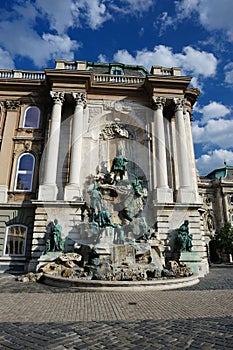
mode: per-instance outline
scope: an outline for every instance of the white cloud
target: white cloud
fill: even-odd
[[[192,77],[192,79],[190,83],[191,86],[200,90],[201,93],[204,94],[203,89],[203,82],[202,82],[196,77]]]
[[[106,63],[107,61],[107,59],[105,55],[101,54],[98,56],[99,63],[100,62]]]
[[[74,21],[72,11],[72,0],[65,0],[67,1],[61,0],[49,0],[51,1],[45,0],[36,0],[35,5],[39,12],[40,11],[42,16],[46,16],[49,22],[50,29],[54,29],[60,34],[64,33],[67,29],[68,28],[72,26]]]
[[[159,45],[155,46],[153,51],[148,51],[147,49],[139,50],[137,51],[135,56],[131,55],[127,50],[120,50],[115,53],[113,59],[117,61],[122,62],[129,64],[137,64],[142,65],[149,69],[154,65],[161,65],[161,61],[163,64],[163,66],[168,67],[178,66],[182,67],[185,73],[192,74],[196,76],[201,75],[205,77],[215,76],[217,65],[217,60],[215,56],[211,53],[196,50],[189,46],[184,47],[182,53],[173,53],[172,48],[163,45]]]
[[[74,56],[73,51],[79,47],[78,41],[71,40],[66,34],[60,35],[56,35],[49,33],[40,35],[34,28],[35,19],[38,14],[26,1],[25,7],[15,8],[19,12],[16,12],[14,18],[0,22],[0,29],[1,33],[0,40],[0,44],[9,54],[12,59],[17,55],[30,58],[36,66],[40,67],[46,65],[49,60],[59,57],[62,57],[68,59],[73,59]],[[27,17],[23,10],[24,8],[27,14],[28,13],[32,14],[32,16]]]
[[[0,48],[0,68],[3,69],[13,69],[15,68],[13,59],[12,58],[9,53],[9,52],[6,51]]]
[[[153,0],[123,0],[122,2],[129,6],[129,11],[131,14],[131,11],[141,12],[148,11],[153,4]]]
[[[219,150],[215,150],[211,151],[207,154],[202,155],[201,157],[196,160],[196,164],[200,175],[206,175],[216,168],[222,167],[224,166],[224,162],[225,160],[226,164],[231,165],[233,164],[233,152],[228,150],[220,149]]]
[[[206,123],[208,120],[213,119],[217,119],[222,118],[228,115],[232,111],[227,107],[225,106],[221,103],[214,101],[212,101],[207,105],[202,108],[196,107],[196,111],[203,114],[201,121],[201,123]]]
[[[233,6],[233,1],[231,0],[181,0],[181,1],[175,1],[176,7],[177,16],[176,20],[183,20],[184,18],[188,18],[193,17],[194,14],[197,14],[200,24],[206,29],[210,31],[214,30],[218,30],[222,31],[227,34],[228,39],[233,42],[233,24],[232,20]]]
[[[181,65],[185,71],[190,71],[195,75],[202,75],[203,77],[207,77],[214,76],[216,71],[217,64],[217,60],[215,56],[211,53],[209,53],[205,51],[200,51],[193,48],[189,46],[183,48],[183,53],[181,54],[177,54],[178,59],[181,63]]]
[[[119,13],[123,15],[137,16],[137,15],[147,11],[151,8],[154,3],[154,0],[119,0],[118,2],[114,1],[110,2],[109,5],[109,9],[114,13]],[[106,4],[107,6],[107,1]]]
[[[111,19],[113,16],[109,13],[108,9],[105,4],[106,1],[102,0],[90,0],[92,1],[86,0],[76,0],[72,5],[72,9],[76,18],[74,22],[74,25],[81,22],[81,18],[91,29],[95,30],[102,26],[103,23]]]
[[[207,121],[207,124],[203,126],[199,126],[198,122],[194,122],[193,125],[193,138],[195,143],[203,143],[222,147],[223,148],[231,148],[232,146],[233,124],[233,120],[226,120],[222,119],[214,120],[212,119]]]
[[[224,67],[225,73],[225,82],[228,84],[232,85],[233,83],[233,62],[231,62]]]
[[[72,60],[74,59],[74,55],[73,50],[79,47],[79,46],[76,42],[72,40],[66,35],[58,36],[60,35],[54,35],[47,33],[48,34],[43,33],[42,37],[44,41],[44,46],[48,46],[47,51],[48,49],[47,55],[50,55],[50,58],[54,58],[61,57],[64,59],[68,60]]]

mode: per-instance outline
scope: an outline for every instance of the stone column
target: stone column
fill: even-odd
[[[173,202],[172,190],[168,186],[167,162],[166,153],[165,135],[164,126],[163,108],[165,104],[166,100],[164,97],[157,97],[153,96],[154,120],[154,126],[155,148],[156,175],[156,187],[154,190],[154,201],[162,203],[169,202]]]
[[[45,148],[46,155],[45,158],[44,175],[43,184],[39,188],[38,199],[47,201],[52,200],[56,200],[58,191],[56,182],[58,161],[59,146],[60,138],[61,116],[62,107],[64,100],[64,92],[55,92],[51,91],[50,94],[52,98],[54,103],[52,111],[51,120],[50,132],[47,144]]]
[[[86,92],[78,92],[76,93],[72,93],[73,97],[75,100],[76,104],[74,113],[72,126],[71,145],[71,157],[70,162],[69,183],[65,189],[64,200],[71,200],[81,196],[80,176],[81,172],[82,152],[82,147],[83,125],[84,117],[83,113],[86,106]]]
[[[194,147],[192,131],[192,125],[191,104],[187,100],[186,105],[186,112],[184,116],[185,127],[187,140],[188,158],[190,168],[191,180],[192,178],[191,185],[192,189],[195,196],[195,202],[200,203],[201,201],[198,191],[197,175],[197,171],[195,158]]]
[[[184,118],[185,110],[184,108],[186,100],[179,98],[173,98],[175,105],[176,130],[177,132],[177,154],[179,174],[179,187],[177,195],[177,201],[183,203],[192,203],[194,200],[194,194],[192,190],[191,181],[191,172],[188,151],[187,144],[189,135],[186,135]]]

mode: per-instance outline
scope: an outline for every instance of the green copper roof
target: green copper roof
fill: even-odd
[[[214,170],[206,176],[207,178],[212,179],[226,178],[227,176],[228,170],[233,170],[233,166],[229,166],[225,165],[227,166],[220,168]]]
[[[117,68],[118,67],[123,70],[125,75],[140,76],[145,76],[149,74],[148,70],[142,66],[136,65],[129,65],[116,62],[109,63],[95,62],[87,62],[87,70],[92,70],[96,73],[105,74],[110,74],[111,70],[112,67]]]

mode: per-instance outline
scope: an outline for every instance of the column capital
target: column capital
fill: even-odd
[[[84,109],[85,107],[86,109],[87,103],[86,96],[86,92],[73,92],[72,95],[76,103],[76,107],[78,105],[82,105]]]
[[[5,100],[4,103],[5,101],[4,105],[5,103],[5,108],[8,110],[15,110],[19,107],[20,103],[20,101],[16,100]]]
[[[186,99],[184,98],[173,98],[173,101],[175,105],[175,111],[184,111],[184,110],[186,107]]]
[[[64,94],[65,96],[64,92],[62,92],[50,91],[50,96],[52,97],[54,104],[58,104],[62,105],[64,101]]]
[[[166,102],[166,98],[164,97],[157,96],[153,96],[152,99],[152,108],[155,110],[159,109],[163,109],[164,106]]]

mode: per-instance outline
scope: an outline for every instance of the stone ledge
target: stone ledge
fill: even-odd
[[[199,279],[197,275],[194,275],[190,277],[177,278],[171,279],[162,279],[151,281],[108,281],[68,279],[66,278],[53,276],[46,274],[44,274],[42,281],[44,284],[56,287],[65,287],[79,290],[90,291],[103,291],[107,292],[118,291],[134,291],[157,290],[167,290],[187,287],[199,283]]]

